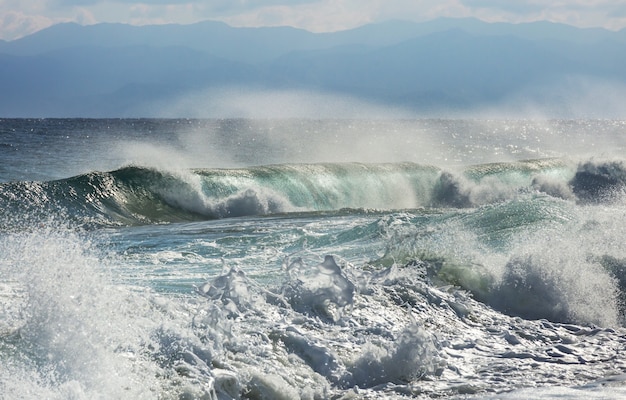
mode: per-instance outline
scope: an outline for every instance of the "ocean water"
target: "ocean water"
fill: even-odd
[[[394,399],[419,398],[520,399],[626,399],[626,168],[625,163],[626,121],[600,120],[166,120],[0,119],[0,399]]]

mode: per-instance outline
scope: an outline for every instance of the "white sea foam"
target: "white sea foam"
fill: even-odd
[[[381,269],[354,265],[329,255],[318,261],[310,251],[284,261],[283,277],[266,286],[235,267],[226,267],[222,273],[198,287],[196,294],[159,296],[146,289],[133,289],[114,278],[116,257],[105,257],[84,237],[73,232],[45,229],[2,239],[2,265],[12,278],[2,284],[24,291],[24,295],[10,298],[23,313],[4,313],[13,318],[14,333],[2,334],[0,347],[13,350],[2,353],[12,361],[0,367],[0,385],[4,392],[23,397],[25,381],[33,396],[52,398],[157,398],[157,393],[164,398],[236,398],[243,395],[279,398],[325,398],[342,395],[368,398],[473,393],[489,390],[507,391],[520,386],[549,385],[555,373],[566,386],[605,376],[625,367],[626,361],[602,362],[617,351],[623,331],[537,321],[528,321],[498,313],[458,289],[433,286],[428,278],[431,265],[423,261]],[[408,220],[387,221],[389,229],[398,229]],[[528,377],[528,363],[534,363],[533,373]]]
[[[624,298],[626,254],[622,198],[583,204],[565,193],[576,167],[546,171],[548,162],[520,165],[486,165],[465,169],[451,168],[452,201],[468,200],[466,205],[397,211],[350,210],[137,226],[87,227],[88,231],[72,231],[60,223],[37,219],[43,214],[8,216],[0,237],[0,398],[165,398],[358,398],[526,398],[609,398],[624,394]],[[148,174],[162,183],[144,192],[161,196],[154,204],[178,204],[179,208],[205,213],[213,206],[202,179],[216,171],[190,171],[178,174],[165,167],[157,171],[124,169],[110,173],[124,183]],[[403,196],[404,179],[344,181],[351,204],[381,204],[386,198],[378,193],[371,203],[357,203],[382,181],[394,197]],[[255,192],[251,197],[264,206],[264,197],[281,191],[264,191],[249,185]],[[239,199],[246,191],[225,191],[214,197]],[[330,166],[297,166],[309,172]],[[336,191],[336,181],[328,180],[329,192]],[[555,180],[568,184],[547,190]],[[270,169],[245,169],[241,175]]]
[[[89,241],[74,232],[51,226],[32,232],[5,236],[0,243],[2,251],[0,262],[3,272],[2,281],[21,295],[10,297],[8,308],[20,311],[6,314],[11,331],[1,332],[0,343],[5,359],[0,368],[0,388],[5,398],[96,399],[124,398],[153,399],[160,393],[170,397],[186,391],[196,396],[214,396],[213,384],[216,378],[206,365],[212,354],[184,331],[187,323],[174,303],[163,301],[147,292],[136,292],[115,284],[111,272],[116,267],[113,260],[96,250]],[[194,367],[189,379],[172,380],[167,373],[181,366],[167,357],[184,360]],[[205,383],[185,389],[195,377],[204,375]],[[173,318],[180,318],[175,325],[168,323]],[[7,354],[3,351],[9,347],[14,348]],[[226,385],[222,376],[219,384]]]
[[[137,350],[138,341],[142,341],[141,332],[135,331],[127,349],[117,349],[130,338],[124,318],[132,319],[133,309],[119,297],[125,296],[106,283],[106,273],[96,257],[85,250],[89,245],[70,232],[60,233],[45,229],[40,232],[5,238],[2,243],[2,261],[4,276],[10,276],[17,288],[25,292],[20,319],[14,323],[19,324],[19,346],[33,357],[26,366],[32,362],[37,369],[24,371],[25,376],[34,376],[41,387],[33,389],[43,392],[50,390],[44,397],[59,398],[99,398],[132,396],[138,398],[150,396],[149,386],[156,384],[148,371],[137,370],[132,356]],[[21,391],[13,394],[20,397]]]
[[[478,299],[503,312],[529,319],[545,318],[553,321],[600,325],[614,327],[619,325],[624,312],[619,295],[622,288],[618,285],[619,271],[611,271],[602,258],[607,255],[621,261],[626,258],[626,248],[610,239],[624,234],[624,227],[620,220],[610,220],[611,211],[603,207],[578,208],[575,203],[546,198],[544,204],[532,195],[530,199],[508,202],[475,209],[461,217],[449,219],[445,224],[423,227],[404,222],[388,225],[389,245],[387,257],[404,260],[412,257],[430,262],[433,274],[444,282],[458,285],[472,292]],[[515,237],[509,234],[510,229],[515,229]]]

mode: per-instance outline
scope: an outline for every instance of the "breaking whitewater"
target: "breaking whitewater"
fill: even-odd
[[[453,120],[349,121],[339,120],[0,120],[0,399],[196,399],[560,398],[601,399],[626,397],[626,166],[623,162],[625,121],[479,121]]]

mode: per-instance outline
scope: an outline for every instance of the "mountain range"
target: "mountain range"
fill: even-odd
[[[14,41],[0,41],[0,117],[192,117],[249,116],[244,107],[224,107],[226,93],[239,93],[239,101],[248,93],[266,93],[253,99],[258,102],[270,102],[282,92],[324,99],[356,99],[358,104],[378,105],[400,109],[411,115],[446,115],[469,114],[498,109],[539,111],[548,115],[572,117],[625,117],[626,81],[626,32],[579,28],[546,22],[520,24],[488,23],[473,19],[439,19],[421,23],[393,21],[332,33],[315,33],[287,27],[238,28],[214,21],[185,25],[134,26],[121,24],[102,24],[83,26],[71,23],[56,25]]]

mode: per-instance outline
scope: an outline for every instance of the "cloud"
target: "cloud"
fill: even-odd
[[[318,0],[284,4],[278,1],[255,1],[254,8],[241,7],[241,2],[236,2],[239,6],[235,11],[220,18],[234,25],[290,25],[314,31],[328,31],[346,29],[369,23],[395,19],[423,21],[441,17],[463,18],[472,17],[492,22],[528,22],[542,20],[565,23],[583,27],[601,27],[616,29],[626,27],[626,0],[576,0],[572,1],[530,0],[501,1],[497,0],[425,0],[421,1],[399,0],[392,2],[380,0]]]
[[[224,13],[229,14],[235,12],[244,12],[265,7],[280,6],[296,6],[300,4],[315,3],[320,0],[233,0],[166,0],[145,0],[141,1],[137,0],[53,0],[48,3],[53,8],[69,8],[77,6],[82,6],[107,5],[113,7],[116,3],[117,5],[136,6],[140,5],[148,7],[195,6],[195,7],[213,11],[217,13]]]
[[[458,0],[476,17],[487,20],[510,22],[527,22],[543,20],[568,24],[581,27],[604,27],[610,29],[618,29],[626,26],[626,0],[570,0],[566,1],[540,0],[520,0],[503,2],[496,0]]]
[[[66,22],[75,22],[86,25],[98,22],[98,20],[89,9],[88,7],[73,7],[68,10],[55,10],[50,3],[44,0],[26,0],[22,1],[8,0],[4,1],[0,0],[0,39],[7,40],[14,40],[48,27],[55,24]]]
[[[277,7],[281,6],[286,7],[296,7],[302,4],[318,3],[320,0],[295,0],[291,1],[281,0],[242,0],[236,1],[223,0],[219,1],[213,1],[207,4],[207,8],[217,12],[221,12],[230,14],[234,13],[247,12],[269,7]]]
[[[39,15],[28,15],[19,11],[8,11],[0,14],[0,39],[9,40],[13,40],[39,30],[43,29],[52,25],[58,21]]]
[[[365,24],[371,21],[372,2],[363,2],[361,7],[354,6],[350,0],[327,1],[305,2],[295,5],[274,4],[252,10],[243,11],[222,18],[225,22],[237,26],[259,26],[270,25],[275,26],[284,25],[293,26],[317,32],[342,30]]]
[[[199,2],[198,0],[151,0],[147,1],[129,0],[52,0],[48,3],[51,8],[69,8],[77,6],[92,6],[98,4],[106,4],[110,6],[117,4],[129,4],[134,5],[138,4],[153,5],[161,5],[184,4]]]
[[[254,10],[244,11],[222,18],[226,22],[235,26],[244,26],[283,25],[293,26],[316,32],[336,31],[353,28],[370,23],[399,19],[417,21],[424,21],[440,17],[466,17],[471,15],[467,9],[459,4],[458,0],[427,0],[423,1],[399,0],[392,2],[380,0],[319,0],[286,5],[277,4],[260,7]]]
[[[546,8],[546,4],[542,4],[541,1],[513,1],[503,2],[495,0],[461,0],[460,3],[471,9],[486,9],[495,12],[499,11],[504,12],[518,14],[524,14],[540,12],[542,10]],[[553,2],[549,4],[556,4]]]

